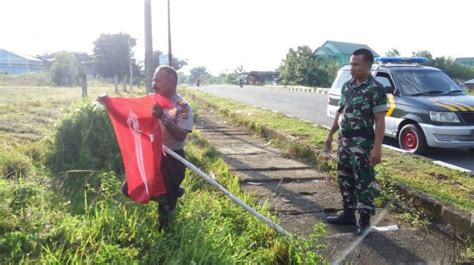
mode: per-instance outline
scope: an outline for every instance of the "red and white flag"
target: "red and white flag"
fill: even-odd
[[[169,109],[173,106],[171,100],[158,94],[153,94],[138,98],[106,97],[104,102],[114,129],[117,141],[121,152],[128,185],[128,192],[131,199],[139,203],[147,203],[151,198],[166,193],[166,188],[160,170],[162,151],[162,138],[160,124],[158,120],[152,116],[152,111],[153,105],[158,104],[164,109]]]

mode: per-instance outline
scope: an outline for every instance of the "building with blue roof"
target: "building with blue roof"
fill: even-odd
[[[21,55],[4,49],[0,49],[0,74],[11,74],[15,75],[28,73],[31,72],[36,72],[44,70],[44,67],[42,61],[36,58],[29,56]]]
[[[378,57],[380,55],[377,53],[366,44],[362,44],[345,42],[333,41],[326,41],[322,46],[316,49],[312,54],[316,57],[324,57],[336,61],[340,66],[345,65],[349,63],[352,54],[356,49],[364,48],[368,49],[373,53],[374,57]]]

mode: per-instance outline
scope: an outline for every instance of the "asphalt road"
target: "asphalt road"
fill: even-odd
[[[247,104],[278,111],[282,113],[325,126],[331,126],[333,120],[326,115],[327,99],[327,95],[323,94],[297,92],[274,90],[262,87],[245,86],[241,88],[237,86],[201,86],[199,89],[219,96],[229,98]],[[474,154],[464,149],[445,149],[431,148],[427,157],[436,161],[441,164],[446,163],[474,172]],[[399,147],[395,140],[386,137],[384,144],[395,147]]]

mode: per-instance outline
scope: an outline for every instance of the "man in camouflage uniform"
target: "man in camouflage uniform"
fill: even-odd
[[[353,52],[350,63],[352,79],[348,80],[342,88],[339,109],[336,114],[334,122],[326,140],[325,147],[329,152],[332,148],[333,134],[340,128],[338,140],[339,147],[337,154],[337,178],[343,201],[344,212],[336,216],[330,216],[326,218],[328,223],[339,225],[356,225],[355,210],[357,209],[360,215],[357,235],[363,235],[370,227],[370,216],[375,214],[375,208],[371,188],[375,178],[373,167],[381,161],[381,147],[383,139],[385,126],[385,114],[387,110],[387,98],[383,86],[376,81],[370,72],[374,59],[372,53],[366,49],[360,49]]]

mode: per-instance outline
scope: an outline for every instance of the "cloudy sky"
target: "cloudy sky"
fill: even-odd
[[[396,48],[404,55],[411,55],[412,51],[429,50],[435,56],[474,57],[474,36],[472,32],[474,1],[468,0],[435,1],[421,0],[319,0],[171,0],[173,52],[176,57],[187,59],[190,67],[205,66],[213,73],[231,71],[242,64],[246,70],[272,70],[277,68],[290,48],[295,48],[300,45],[309,45],[313,50],[329,40],[366,43],[381,55],[391,48]],[[134,50],[137,58],[144,59],[144,0],[0,0],[0,47],[20,53],[33,55],[64,50],[92,53],[93,43],[102,33],[127,32],[138,41]],[[152,0],[153,32],[153,48],[167,52],[166,0]]]

